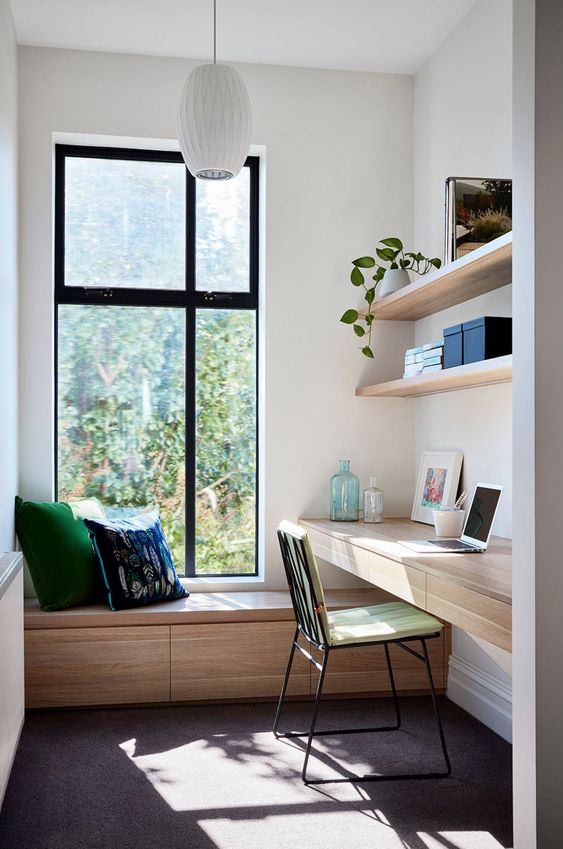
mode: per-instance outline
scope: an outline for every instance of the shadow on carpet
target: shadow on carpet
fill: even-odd
[[[275,705],[257,704],[47,712],[28,714],[0,817],[0,849],[334,849],[506,849],[511,846],[511,746],[443,697],[441,705],[453,772],[449,779],[304,786],[300,779],[304,742],[275,740],[270,732]],[[310,778],[326,779],[373,773],[439,770],[443,768],[429,698],[402,699],[403,729],[393,733],[318,738],[310,764]],[[321,706],[319,728],[386,723],[391,716],[392,704],[386,700],[328,701]],[[308,727],[311,703],[288,703],[284,718],[285,731]]]

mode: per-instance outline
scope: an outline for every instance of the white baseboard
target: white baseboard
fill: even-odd
[[[512,687],[464,659],[452,655],[449,659],[449,668],[447,694],[448,698],[468,712],[509,742],[512,742]]]

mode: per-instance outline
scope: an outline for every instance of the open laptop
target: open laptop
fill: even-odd
[[[464,526],[462,535],[460,539],[436,538],[431,540],[400,541],[403,545],[419,553],[477,553],[485,551],[488,545],[503,489],[501,485],[478,483],[475,488]]]

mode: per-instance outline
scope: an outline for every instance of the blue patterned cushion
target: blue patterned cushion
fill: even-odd
[[[116,610],[176,599],[188,595],[177,577],[171,554],[162,529],[158,513],[150,511],[132,517],[103,521],[84,519],[100,567],[110,609]]]

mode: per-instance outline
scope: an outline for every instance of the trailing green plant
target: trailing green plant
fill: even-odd
[[[441,268],[441,261],[437,258],[427,258],[422,253],[405,252],[403,243],[399,238],[391,237],[380,240],[379,244],[384,247],[376,247],[376,255],[380,262],[370,256],[363,256],[352,261],[353,268],[350,276],[350,280],[353,286],[364,288],[364,298],[367,304],[367,311],[361,312],[352,308],[345,311],[340,320],[344,324],[352,325],[355,335],[366,343],[361,348],[362,354],[370,359],[374,357],[371,345],[371,339],[373,319],[372,306],[375,299],[376,288],[383,279],[388,270],[402,269],[413,272],[419,275],[424,275],[433,268]],[[372,282],[366,282],[363,271],[375,269],[371,277]]]

